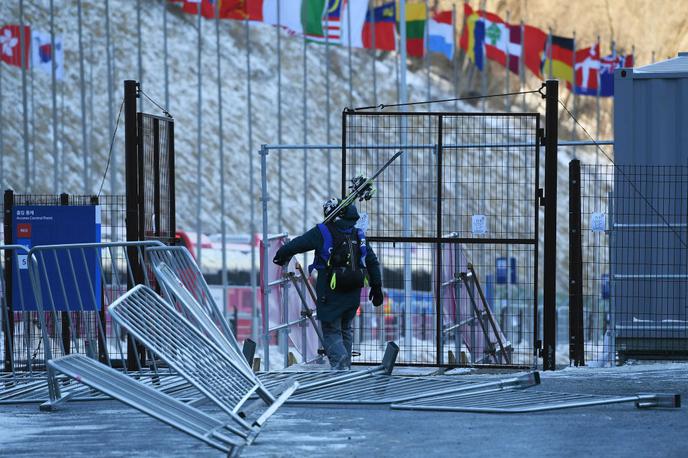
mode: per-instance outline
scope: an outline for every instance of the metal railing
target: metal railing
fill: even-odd
[[[110,366],[132,371],[147,369],[146,352],[140,344],[120,331],[106,312],[107,306],[141,280],[146,284],[151,284],[150,269],[146,266],[145,247],[164,245],[158,241],[91,243],[35,246],[28,253],[29,266],[28,273],[34,302],[40,322],[44,361],[68,354],[84,354]],[[50,402],[48,406],[61,400],[62,396],[53,369],[47,368]],[[158,370],[153,359],[153,369]]]

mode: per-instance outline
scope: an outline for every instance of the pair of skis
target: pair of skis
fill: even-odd
[[[341,203],[324,219],[323,223],[327,223],[333,220],[340,212],[353,203],[356,199],[363,200],[368,200],[372,197],[373,191],[372,187],[374,180],[398,158],[404,151],[398,151],[380,168],[370,177],[366,178],[362,176],[357,177],[353,179],[352,191],[342,199]]]

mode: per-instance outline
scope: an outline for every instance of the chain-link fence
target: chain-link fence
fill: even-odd
[[[577,344],[572,346],[572,360],[577,363],[610,364],[632,358],[686,357],[688,353],[688,166],[587,165],[574,161],[570,164],[572,185],[571,201],[581,206],[570,214],[580,220],[580,242],[571,244],[572,254],[571,275],[572,283],[581,285],[571,296],[572,335]],[[581,255],[576,259],[576,249]]]

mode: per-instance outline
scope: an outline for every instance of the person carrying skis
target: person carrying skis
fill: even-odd
[[[379,262],[371,247],[367,245],[364,230],[355,227],[360,215],[352,203],[339,211],[335,218],[328,223],[317,225],[302,235],[293,239],[278,250],[273,260],[276,265],[285,266],[294,255],[315,250],[315,260],[309,268],[309,274],[314,268],[318,272],[316,284],[317,302],[317,317],[321,322],[325,351],[333,370],[350,370],[353,335],[352,321],[360,304],[361,289],[365,286],[370,286],[369,298],[376,307],[382,305],[383,297]],[[323,204],[324,214],[326,220],[342,201],[336,198],[332,198]]]

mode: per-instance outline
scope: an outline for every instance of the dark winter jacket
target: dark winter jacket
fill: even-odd
[[[319,270],[316,285],[316,292],[318,297],[317,312],[318,318],[322,321],[333,321],[346,312],[357,308],[360,304],[360,289],[345,293],[332,291],[329,287],[325,270]],[[317,225],[304,234],[293,239],[278,250],[277,256],[283,259],[287,259],[297,254],[315,250],[317,256],[323,245],[323,238]],[[381,276],[379,262],[372,248],[368,244],[367,255],[365,259],[369,277],[370,286],[381,286]],[[338,228],[346,230],[352,228],[356,223],[359,217],[356,207],[351,205],[346,211],[342,218],[335,220],[334,225]]]

